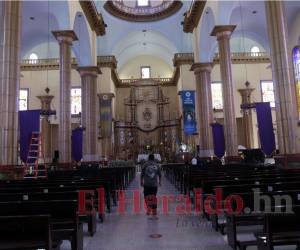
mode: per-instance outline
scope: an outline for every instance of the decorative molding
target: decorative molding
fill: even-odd
[[[115,97],[115,94],[113,93],[100,93],[102,94],[97,94],[97,95],[100,99],[104,99],[105,100],[110,99],[110,100]]]
[[[198,73],[206,71],[207,72],[211,72],[213,67],[213,63],[207,62],[205,63],[193,63],[191,67],[190,71],[194,71],[195,74],[199,74]]]
[[[55,37],[58,42],[62,42],[65,41],[69,43],[73,43],[71,42],[79,40],[78,39],[78,38],[76,34],[73,30],[55,30],[57,31],[52,31],[53,36]]]
[[[121,2],[115,1],[107,1],[104,5],[104,9],[112,15],[119,18],[127,21],[138,22],[142,22],[157,21],[163,19],[172,15],[178,11],[183,5],[181,1],[165,1],[160,5],[156,7],[147,6],[139,7],[132,8],[125,5]]]
[[[197,27],[202,14],[206,3],[206,0],[194,0],[196,1],[192,1],[189,11],[187,11],[184,15],[183,27],[183,31],[187,33],[192,33],[194,29],[195,28]]]
[[[81,67],[77,67],[77,71],[78,71],[81,77],[87,75],[91,75],[97,77],[97,75],[102,73],[99,67],[97,66],[79,66]]]
[[[101,13],[98,13],[97,9],[94,3],[94,1],[90,0],[79,0],[79,2],[86,17],[92,30],[96,32],[97,36],[101,36],[105,35],[106,31],[105,32],[106,25],[102,16]]]
[[[192,53],[177,53],[174,55],[173,62],[174,67],[178,67],[182,65],[189,64],[187,65],[192,65],[194,62],[194,54]]]
[[[231,33],[235,30],[236,26],[237,25],[215,25],[210,35],[213,36],[217,36],[217,38],[222,37],[225,35],[227,36],[233,34]]]

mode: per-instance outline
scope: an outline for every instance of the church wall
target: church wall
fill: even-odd
[[[141,76],[140,67],[143,66],[150,66],[151,68],[151,78],[161,78],[159,77],[165,78],[172,77],[173,72],[173,68],[167,63],[163,60],[157,57],[145,55],[141,55],[143,56],[138,56],[128,61],[122,68],[118,69],[118,72],[121,79],[140,78]]]
[[[130,88],[117,88],[116,91],[116,100],[117,100],[115,104],[116,116],[115,115],[116,120],[125,120],[126,116],[126,113],[124,103],[124,99],[129,97],[130,93]]]
[[[250,83],[250,87],[255,89],[252,95],[252,101],[257,102],[262,101],[260,83],[261,80],[272,80],[271,70],[269,67],[270,63],[262,63],[258,64],[232,64],[233,80],[235,87],[235,106],[236,116],[239,118],[243,117],[240,111],[241,98],[238,92],[238,88],[245,88],[244,84],[247,79]],[[29,109],[40,109],[40,101],[36,96],[45,94],[44,89],[48,86],[50,89],[50,94],[55,96],[52,103],[52,109],[57,111],[57,115],[59,112],[59,70],[48,70],[48,81],[47,78],[47,71],[22,71],[22,74],[20,88],[29,88]],[[130,92],[130,88],[116,88],[112,82],[110,68],[101,68],[102,73],[98,79],[98,93],[115,93],[115,97],[113,100],[113,117],[117,120],[124,119],[126,118],[124,103],[124,99],[129,97]],[[180,89],[191,90],[195,89],[195,82],[194,73],[190,71],[190,65],[182,65],[180,68],[180,78],[177,86],[167,86],[163,87],[163,92],[165,96],[169,98],[170,103],[169,108],[172,118],[180,116],[181,104],[181,100],[178,92]],[[221,81],[220,71],[220,67],[217,63],[212,70],[212,82]],[[72,70],[71,78],[73,87],[80,86],[81,82],[80,76],[76,70]],[[253,118],[253,126],[254,142],[255,146],[258,146],[256,113],[253,110],[252,114]],[[51,124],[59,124],[59,116],[51,116]],[[213,117],[223,119],[223,112],[215,112]],[[74,124],[78,123],[79,119],[71,118]],[[276,118],[275,113],[275,109],[272,112],[274,123]],[[53,135],[55,135],[56,128],[54,128]]]
[[[252,102],[261,102],[262,100],[260,80],[272,80],[272,74],[271,69],[269,63],[260,63],[258,64],[232,64],[232,74],[233,80],[235,87],[235,91],[234,95],[235,99],[235,109],[236,117],[238,118],[242,117],[240,106],[241,102],[241,97],[237,89],[245,88],[245,83],[247,79],[250,83],[250,88],[256,89],[252,93],[251,98]],[[255,147],[259,146],[257,125],[256,114],[253,110],[252,112],[254,143]],[[220,65],[216,64],[213,68],[212,73],[212,82],[221,82]],[[223,118],[223,112],[214,112],[214,118]],[[276,116],[275,109],[273,109],[272,112],[273,123],[276,123]],[[275,134],[276,137],[276,131]]]

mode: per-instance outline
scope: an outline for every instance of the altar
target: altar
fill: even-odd
[[[179,141],[180,131],[180,121],[178,117],[172,116],[169,107],[169,99],[164,94],[161,86],[160,86],[151,80],[142,80],[130,88],[130,93],[128,97],[124,98],[125,111],[126,117],[122,120],[117,120],[114,122],[115,140],[115,154],[119,157],[124,158],[125,155],[127,159],[137,159],[138,155],[141,154],[155,153],[160,155],[162,159],[168,159],[172,153],[176,151],[176,142]]]

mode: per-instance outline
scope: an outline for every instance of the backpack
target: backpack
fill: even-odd
[[[157,166],[153,164],[154,165],[148,165],[145,169],[145,176],[146,176],[151,179],[155,178],[158,167]]]

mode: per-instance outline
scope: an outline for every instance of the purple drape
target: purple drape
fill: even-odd
[[[72,130],[72,159],[78,162],[79,161],[82,159],[83,155],[82,149],[83,147],[83,128],[76,128]]]
[[[30,142],[32,134],[32,132],[40,132],[40,110],[29,110],[27,111],[19,111],[19,118],[20,138],[20,157],[23,162],[27,162],[27,159]]]
[[[212,131],[214,147],[214,151],[215,155],[219,158],[223,157],[225,153],[225,141],[223,125],[218,123],[213,123],[211,124],[212,128]]]
[[[260,103],[256,103],[256,108],[257,118],[261,148],[264,153],[268,156],[269,156],[273,153],[276,148],[275,141],[275,137],[273,129],[272,115],[271,110],[270,103],[268,102],[262,102]]]

